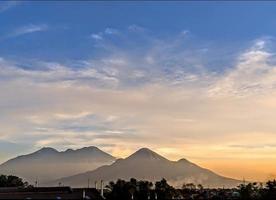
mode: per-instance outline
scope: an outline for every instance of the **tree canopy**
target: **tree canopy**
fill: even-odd
[[[0,175],[0,187],[24,187],[28,186],[28,183],[23,181],[22,179],[16,176],[10,175]]]
[[[164,179],[163,179],[154,183],[147,181],[139,181],[133,178],[128,181],[122,180],[120,179],[115,182],[110,182],[108,186],[109,192],[107,192],[105,196],[107,200],[153,200],[188,199],[193,199],[197,200],[201,199],[216,200],[226,199],[237,200],[276,200],[276,180],[269,181],[264,185],[260,183],[245,183],[240,185],[236,188],[205,188],[201,185],[196,185],[192,183],[187,183],[183,185],[182,189],[177,189],[173,187]]]

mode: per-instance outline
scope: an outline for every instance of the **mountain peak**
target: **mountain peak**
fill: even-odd
[[[100,149],[94,146],[90,146],[88,147],[84,147],[79,149],[75,149],[75,150],[70,148],[65,150],[64,153],[68,153],[83,152],[87,152],[98,151],[102,151]]]
[[[100,151],[100,149],[94,146],[87,146],[89,147],[84,147],[80,149],[77,150],[81,151]]]
[[[74,150],[70,148],[67,149],[63,152],[67,153],[74,152]]]
[[[44,147],[39,150],[34,153],[44,154],[57,153],[59,152],[55,149],[50,147]]]
[[[62,178],[50,183],[52,184],[56,184],[61,181],[64,184],[73,186],[78,187],[83,187],[87,180],[87,176],[91,180],[95,181],[101,179],[108,181],[115,181],[119,179],[128,180],[133,177],[137,179],[137,180],[141,179],[142,180],[146,179],[150,181],[155,181],[159,179],[164,178],[169,181],[177,187],[181,186],[182,183],[188,181],[195,184],[200,184],[213,187],[221,187],[221,185],[228,186],[232,187],[239,184],[239,181],[231,179],[226,178],[218,175],[211,171],[200,167],[184,159],[177,161],[171,161],[165,158],[151,150],[147,148],[142,148],[137,151],[128,157],[124,159],[120,159],[116,161],[110,165],[104,166],[88,172],[82,173],[72,176]]]
[[[155,152],[148,148],[142,148],[138,150],[134,153],[143,154],[157,154]]]
[[[183,158],[181,159],[180,159],[176,162],[183,163],[190,163],[187,159]]]
[[[115,161],[115,158],[111,155],[95,147],[88,147],[74,150],[72,149],[68,149],[64,151],[57,151],[56,149],[49,147],[44,147],[34,152],[25,155],[21,155],[11,159],[0,165],[0,174],[10,174],[12,171],[12,174],[18,174],[23,177],[29,182],[34,182],[38,176],[41,183],[42,183],[59,178],[81,173],[85,171],[93,170],[101,166],[111,164]],[[55,170],[48,170],[54,166]]]
[[[116,158],[113,156],[103,151],[97,147],[93,146],[87,146],[89,147],[85,147],[78,149],[72,150],[74,149],[68,149],[63,152],[60,152],[66,154],[67,156],[71,156],[76,155],[83,157],[89,157],[91,156],[95,158],[104,157],[107,159],[108,158],[112,160]]]
[[[143,159],[160,160],[168,160],[165,158],[153,151],[148,148],[142,148],[138,150],[127,158],[128,159]]]

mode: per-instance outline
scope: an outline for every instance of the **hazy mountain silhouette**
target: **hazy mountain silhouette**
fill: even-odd
[[[60,182],[64,185],[78,186],[87,186],[87,182],[88,178],[91,182],[102,180],[104,180],[106,183],[113,180],[114,181],[120,178],[121,179],[129,180],[131,178],[141,179],[155,181],[159,180],[162,178],[166,178],[169,182],[175,186],[180,186],[184,183],[190,183],[201,184],[205,186],[214,187],[230,187],[238,185],[241,181],[236,180],[224,177],[217,174],[207,169],[202,168],[192,163],[185,159],[182,159],[178,161],[171,161],[152,151],[146,148],[142,148],[136,152],[125,159],[119,159],[111,165],[99,167],[98,169],[84,173],[78,174],[73,176],[61,178],[49,184],[56,184]]]
[[[96,147],[91,146],[75,150],[69,149],[65,151],[60,152],[53,148],[45,147],[33,153],[27,155],[19,156],[15,158],[11,159],[4,163],[0,165],[0,174],[9,174],[16,175],[22,177],[28,181],[32,184],[37,180],[41,183],[50,181],[59,178],[95,169],[100,166],[110,164],[115,161],[114,157],[102,151]]]

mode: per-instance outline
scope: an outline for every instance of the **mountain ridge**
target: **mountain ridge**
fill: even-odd
[[[115,181],[118,179],[123,179],[127,180],[131,178],[142,179],[146,179],[152,181],[160,180],[161,178],[165,178],[175,186],[181,186],[183,183],[192,182],[196,184],[200,184],[211,187],[230,187],[238,185],[241,181],[229,178],[219,175],[208,169],[203,168],[183,158],[177,161],[172,161],[147,148],[141,148],[126,158],[124,159],[118,159],[110,165],[106,165],[93,170],[71,176],[65,177],[49,183],[54,185],[60,183],[77,187],[81,187],[86,186],[87,180],[96,181],[103,180],[107,182],[110,181]]]
[[[95,169],[101,166],[106,164],[110,164],[116,160],[116,158],[94,146],[90,146],[74,150],[72,149],[68,149],[64,151],[59,151],[53,148],[49,147],[44,147],[32,153],[15,157],[15,158],[10,159],[0,165],[0,173],[17,175],[32,183],[38,179],[42,182],[46,182],[60,177],[67,176],[89,170]]]

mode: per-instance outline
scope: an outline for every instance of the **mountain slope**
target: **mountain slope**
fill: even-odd
[[[50,181],[61,177],[68,176],[86,171],[95,169],[100,166],[110,164],[115,161],[114,157],[102,151],[96,147],[87,147],[80,149],[75,150],[69,149],[65,151],[60,152],[52,148],[47,147],[30,154],[21,156],[11,159],[1,165],[0,166],[0,174],[10,174],[19,176],[30,182],[32,185],[37,179],[41,183]]]
[[[175,186],[180,186],[184,183],[190,183],[201,184],[205,186],[214,187],[230,187],[235,186],[240,183],[240,181],[220,176],[209,170],[200,167],[184,159],[177,161],[171,161],[161,156],[154,152],[149,149],[144,148],[139,150],[127,158],[125,159],[120,159],[108,166],[102,166],[95,170],[80,174],[60,179],[50,183],[52,184],[56,184],[60,182],[65,185],[78,186],[85,186],[89,178],[91,182],[92,181],[96,181],[103,180],[107,183],[109,181],[116,181],[118,178],[127,180],[131,178],[151,180],[152,181],[160,180],[162,178],[166,178],[169,182]]]

